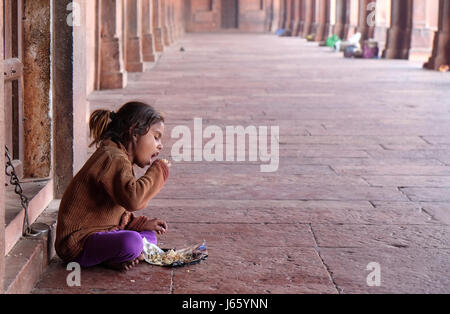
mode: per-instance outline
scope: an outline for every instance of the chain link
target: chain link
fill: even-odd
[[[10,179],[10,184],[15,185],[15,193],[18,194],[21,200],[21,205],[25,213],[23,225],[23,236],[32,236],[33,234],[29,222],[28,207],[29,201],[27,197],[23,194],[23,190],[18,177],[14,166],[12,163],[12,158],[6,145],[5,147],[5,155],[6,159],[5,166],[5,173]]]

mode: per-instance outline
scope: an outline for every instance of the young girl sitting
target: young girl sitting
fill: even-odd
[[[97,110],[91,114],[89,124],[91,135],[94,139],[90,146],[96,145],[97,149],[70,183],[62,198],[59,210],[55,246],[57,254],[66,262],[78,262],[83,268],[101,264],[120,270],[128,270],[142,260],[143,236],[151,243],[157,244],[156,233],[163,234],[167,231],[167,225],[163,220],[157,219],[151,220],[144,216],[135,216],[133,212],[144,209],[152,198],[160,191],[168,177],[169,171],[166,162],[156,158],[163,147],[161,141],[164,131],[164,117],[147,104],[136,102],[131,102],[122,106],[117,113],[104,110]],[[142,168],[150,166],[141,178],[136,179],[133,169],[134,164]]]

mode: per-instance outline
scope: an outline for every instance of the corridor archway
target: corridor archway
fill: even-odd
[[[221,5],[221,15],[222,19],[221,20],[221,24],[222,28],[227,29],[238,28],[238,24],[239,8],[238,0],[222,0]]]

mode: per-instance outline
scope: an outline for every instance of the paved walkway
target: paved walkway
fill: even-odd
[[[67,272],[58,259],[51,265],[33,292],[40,293],[351,293],[450,292],[450,74],[424,71],[417,62],[379,60],[350,60],[298,38],[280,38],[273,35],[227,34],[187,34],[182,40],[168,49],[154,69],[146,73],[132,75],[128,88],[118,91],[98,92],[91,96],[92,110],[103,107],[114,108],[122,102],[135,98],[147,101],[167,113],[165,156],[169,156],[172,145],[171,130],[176,126],[185,125],[194,133],[194,117],[203,118],[203,128],[214,125],[225,131],[225,126],[280,126],[279,146],[280,160],[278,172],[260,173],[261,158],[254,162],[174,162],[165,188],[142,214],[168,220],[169,233],[159,239],[162,247],[180,247],[206,239],[210,256],[205,263],[184,268],[168,269],[142,264],[124,275],[98,267],[81,271],[81,288],[71,288],[66,285]],[[380,265],[381,287],[367,285],[367,278],[374,279],[367,267],[372,261]]]

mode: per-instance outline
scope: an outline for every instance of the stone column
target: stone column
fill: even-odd
[[[122,0],[99,0],[99,19],[98,23],[100,24],[100,56],[99,60],[100,64],[100,81],[99,86],[101,90],[106,89],[119,89],[125,87],[127,81],[127,77],[123,64],[122,35]]]
[[[300,10],[299,35],[301,37],[303,37],[304,30],[305,28],[306,10],[306,0],[301,0],[300,5]]]
[[[74,27],[67,24],[67,13],[66,8],[73,1],[69,0],[53,1],[53,14],[52,51],[52,111],[53,133],[53,161],[54,183],[54,198],[58,199],[61,198],[65,190],[73,177],[74,153],[74,121],[73,117],[74,109],[74,92],[73,88],[74,80],[74,65],[73,35]]]
[[[264,7],[263,7],[265,14],[264,27],[264,31],[267,32],[272,32],[272,27],[274,20],[274,0],[264,0]]]
[[[413,0],[392,0],[391,22],[391,26],[388,30],[387,35],[386,48],[383,52],[383,57],[389,59],[409,59],[409,50],[411,46],[412,18]]]
[[[280,6],[279,25],[278,29],[283,29],[285,28],[286,18],[287,0],[280,0]]]
[[[31,178],[42,178],[49,177],[51,172],[51,144],[49,140],[51,137],[51,119],[49,115],[50,109],[50,103],[49,99],[50,89],[50,41],[51,37],[50,26],[50,0],[25,0],[23,3],[23,32],[22,36],[23,42],[23,63],[24,67],[23,74],[23,137],[24,143],[23,147],[24,177]],[[78,9],[74,9],[71,14],[79,14]]]
[[[439,17],[438,30],[435,34],[433,49],[432,55],[427,63],[423,64],[425,68],[437,70],[443,65],[450,65],[450,0],[440,0],[439,5]]]
[[[300,13],[301,0],[294,0],[293,11],[293,23],[292,36],[298,36],[300,31]]]
[[[163,52],[164,48],[163,39],[163,34],[161,20],[161,0],[152,0],[153,6],[153,20],[152,18],[153,26],[153,33],[155,37],[155,48],[156,52]]]
[[[5,174],[0,175],[0,186],[2,187],[0,190],[0,294],[4,293],[5,262],[5,192]],[[5,169],[5,157],[4,159],[5,151],[5,133],[4,110],[5,112],[4,103],[4,94],[3,61],[4,58],[3,53],[3,45],[4,37],[3,30],[0,34],[0,103],[0,165],[1,169]],[[3,1],[0,1],[0,25],[3,25]]]
[[[323,41],[327,39],[330,26],[330,0],[316,0],[318,3],[317,21],[315,42],[316,41]]]
[[[144,68],[143,60],[142,55],[142,44],[140,35],[141,31],[141,0],[126,0],[125,32],[126,44],[126,48],[125,69],[130,72],[142,72]]]
[[[168,26],[170,42],[172,43],[176,41],[176,32],[174,20],[174,1],[176,0],[169,0],[168,3],[167,10],[168,22]]]
[[[374,25],[375,20],[373,16],[375,12],[374,10],[375,6],[370,3],[376,3],[372,0],[359,0],[359,8],[358,21],[357,32],[361,32],[361,42],[365,42],[364,41],[374,37],[375,23]]]
[[[312,29],[313,22],[314,16],[314,7],[315,3],[314,0],[304,0],[305,4],[305,17],[303,29],[303,34],[302,38],[307,36],[311,33]]]
[[[348,4],[349,4],[348,0],[336,0],[336,22],[334,32],[334,34],[338,36],[343,40],[347,39],[347,37],[349,29],[349,13],[350,15],[349,9],[350,9]]]
[[[167,4],[168,0],[161,0],[161,10],[160,12],[161,16],[162,34],[163,44],[168,47],[171,43],[170,33],[169,30],[168,25],[167,8]]]
[[[285,25],[284,29],[286,30],[285,34],[286,36],[290,36],[292,35],[293,25],[293,3],[294,5],[293,0],[287,0],[286,13],[286,18]]]
[[[156,58],[155,58],[153,30],[152,23],[152,9],[151,0],[142,0],[142,32],[141,36],[142,40],[142,53],[143,61],[148,62],[155,62]]]

